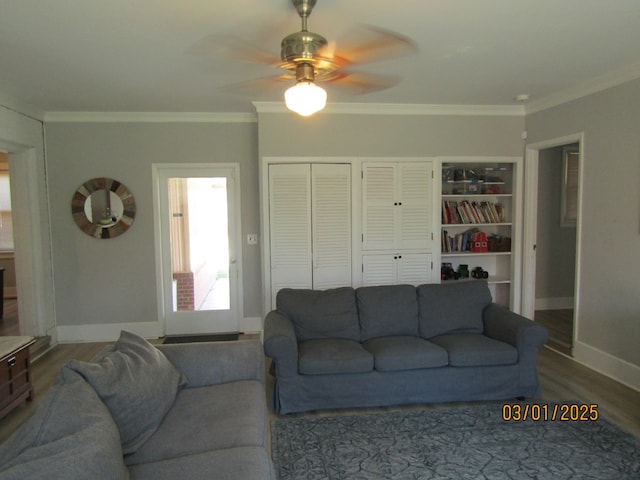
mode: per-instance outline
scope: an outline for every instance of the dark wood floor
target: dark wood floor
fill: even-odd
[[[3,316],[0,320],[0,336],[16,336],[20,335],[20,328],[18,318],[17,300],[15,298],[11,299],[5,298],[3,308]]]
[[[573,309],[560,309],[556,310],[536,310],[534,320],[547,328],[549,332],[549,337],[548,346],[566,355],[572,356],[573,340]]]

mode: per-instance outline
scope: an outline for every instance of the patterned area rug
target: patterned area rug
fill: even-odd
[[[503,421],[502,404],[417,411],[409,411],[329,417],[307,416],[274,419],[272,426],[272,453],[279,480],[338,480],[419,479],[440,480],[447,479],[490,480],[525,479],[573,480],[582,479],[640,479],[640,440],[600,418],[596,421]]]

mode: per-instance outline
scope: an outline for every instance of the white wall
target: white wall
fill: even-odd
[[[64,333],[63,340],[81,340],[113,337],[123,325],[142,334],[154,335],[147,323],[158,321],[154,245],[154,216],[152,193],[152,163],[239,163],[241,175],[242,235],[259,231],[258,204],[257,128],[255,123],[88,123],[55,122],[46,124],[49,192],[52,221],[52,245],[55,274],[55,294],[58,329]],[[71,198],[77,187],[88,179],[102,176],[114,178],[124,183],[135,196],[137,212],[134,224],[126,233],[113,239],[99,240],[84,234],[73,222],[70,209]],[[260,263],[259,248],[243,243],[244,317],[261,317]]]
[[[640,389],[640,349],[637,342],[640,337],[640,190],[640,80],[636,80],[547,110],[527,115],[526,120],[530,143],[535,143],[584,132],[583,159],[582,227],[580,232],[581,252],[579,257],[578,328],[574,356],[578,360]]]

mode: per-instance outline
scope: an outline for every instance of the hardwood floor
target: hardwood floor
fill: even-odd
[[[18,318],[17,300],[14,298],[11,299],[5,298],[3,308],[3,316],[0,320],[0,336],[20,336],[20,328]]]
[[[558,309],[556,310],[537,310],[534,317],[535,321],[546,327],[549,332],[549,338],[548,345],[552,348],[566,355],[572,356],[573,338],[573,309]]]

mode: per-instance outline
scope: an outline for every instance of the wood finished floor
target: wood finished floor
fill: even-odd
[[[546,327],[549,332],[549,337],[548,346],[566,355],[572,356],[573,338],[573,309],[559,309],[555,310],[537,310],[534,317],[535,321]]]

